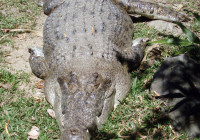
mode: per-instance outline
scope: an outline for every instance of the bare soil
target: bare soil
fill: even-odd
[[[38,97],[43,97],[43,89],[41,83],[42,83],[40,79],[33,75],[29,64],[29,55],[30,57],[28,50],[29,47],[42,47],[43,43],[43,39],[42,34],[43,30],[43,26],[46,19],[46,14],[45,16],[42,12],[41,15],[37,20],[36,31],[40,32],[38,33],[40,34],[32,33],[23,33],[19,34],[15,37],[12,38],[14,42],[14,45],[8,45],[2,46],[2,50],[3,52],[7,52],[4,58],[6,63],[2,64],[4,68],[9,69],[9,71],[14,72],[18,72],[22,73],[24,72],[30,75],[30,81],[27,83],[20,83],[19,89],[22,90],[24,90],[27,96],[33,96],[37,98]]]

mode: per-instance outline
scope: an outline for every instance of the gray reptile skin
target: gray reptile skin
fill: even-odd
[[[131,63],[133,67],[137,67],[143,58],[145,46],[145,42],[142,38],[132,42],[133,28],[133,22],[127,13],[138,13],[151,18],[160,19],[171,21],[177,21],[186,19],[183,15],[152,3],[142,2],[135,0],[46,0],[43,5],[44,11],[48,16],[44,28],[44,42],[43,51],[36,48],[30,48],[30,63],[33,73],[38,77],[45,80],[45,94],[47,99],[54,108],[59,126],[62,132],[62,140],[87,140],[91,138],[90,134],[104,124],[110,113],[128,93],[131,86],[131,80],[127,68],[123,65],[127,62]]]

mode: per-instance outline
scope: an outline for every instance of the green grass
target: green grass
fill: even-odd
[[[146,62],[138,69],[130,74],[132,78],[132,87],[129,95],[122,102],[111,114],[109,118],[101,130],[98,131],[96,139],[106,140],[111,139],[119,140],[126,139],[170,139],[189,139],[184,133],[174,133],[170,120],[164,117],[161,112],[163,109],[167,108],[162,101],[154,98],[154,94],[149,92],[149,88],[152,80],[153,75],[160,65],[166,56],[173,56],[180,48],[180,47],[165,45],[159,45],[159,50],[161,54],[160,58],[152,61],[151,65]],[[39,140],[56,139],[60,138],[60,131],[58,128],[57,122],[48,115],[47,110],[50,106],[45,99],[27,98],[24,92],[19,89],[20,83],[28,84],[30,80],[28,75],[24,73],[12,73],[0,67],[0,85],[11,84],[11,88],[7,89],[2,86],[0,86],[0,139],[4,140],[27,139],[28,137],[28,133],[31,129],[32,126],[37,126],[40,130]],[[1,0],[0,3],[3,6],[0,6],[0,29],[6,28],[11,29],[19,28],[28,29],[34,29],[37,17],[41,11],[41,8],[39,8],[34,4],[32,0]],[[155,30],[149,27],[144,23],[136,23],[134,26],[134,34],[133,39],[140,37],[144,37],[152,39],[165,39],[170,37],[166,36],[162,36]],[[0,40],[0,45],[12,40],[12,36],[16,35],[16,33],[10,33],[0,32],[0,38],[6,35],[6,37]],[[4,52],[0,52],[0,63],[4,62],[3,57]],[[194,31],[199,32],[199,25],[194,25],[193,27]],[[9,134],[7,133],[5,127],[8,123],[7,127]],[[150,54],[148,56],[148,61],[151,61]],[[199,8],[194,5],[194,6],[188,8]],[[181,3],[181,1],[177,0],[176,3]],[[192,4],[195,1],[191,1]]]
[[[6,69],[0,68],[0,115],[0,139],[5,140],[28,139],[28,132],[31,130],[32,126],[37,126],[40,130],[40,135],[39,139],[43,140],[46,139],[57,139],[60,134],[56,120],[51,118],[48,114],[47,111],[48,108],[51,108],[49,104],[43,99],[37,100],[33,97],[29,98],[26,97],[24,92],[19,89],[18,88],[21,83],[26,84],[30,82],[29,76],[25,73],[21,72],[11,73]],[[26,29],[34,29],[36,22],[36,18],[42,10],[35,4],[34,4],[32,0],[1,0],[0,13],[0,29],[13,29],[17,28]],[[0,47],[3,47],[3,43],[12,42],[12,36],[14,36],[18,33],[1,32],[0,33]],[[3,56],[8,52],[4,52],[0,51],[0,62],[4,64],[4,60]],[[8,84],[13,86],[7,89],[6,86]],[[7,133],[5,128],[8,123],[7,129]]]
[[[194,11],[198,11],[199,9],[199,7],[200,1],[194,0],[189,0],[191,1],[185,0],[165,0],[168,2],[166,3],[177,4],[182,4],[184,7],[184,9],[188,9],[194,12]]]
[[[1,21],[0,26],[2,28],[14,29],[15,28],[32,28],[35,26],[36,22],[36,17],[39,15],[41,8],[37,8],[39,7],[35,4],[34,5],[34,1],[28,0],[1,0],[1,5],[3,5],[0,9],[1,10],[0,17]]]
[[[28,80],[24,77],[24,74],[12,74],[4,69],[0,69],[0,84],[8,84],[8,83],[12,85],[13,86],[9,89],[2,87],[0,89],[0,110],[1,114],[0,119],[0,139],[4,140],[5,139],[9,139],[7,140],[14,139],[12,140],[19,139],[27,139],[28,137],[28,132],[31,130],[32,126],[37,126],[40,130],[40,138],[38,138],[42,140],[47,139],[53,139],[58,138],[59,132],[56,120],[51,118],[47,113],[47,109],[50,108],[49,104],[47,103],[45,99],[42,99],[38,100],[34,98],[26,98],[24,93],[22,91],[18,90],[18,86],[20,82],[24,82]],[[8,127],[7,128],[8,132],[7,133],[5,129],[6,123],[8,123]]]
[[[134,24],[134,30],[133,28],[134,32],[133,39],[140,38],[147,38],[154,39],[159,38],[158,32],[154,29],[149,27],[149,26],[143,23],[136,23],[138,24]]]
[[[3,29],[34,29],[34,28],[36,24],[36,18],[39,14],[41,12],[41,8],[39,8],[36,4],[35,5],[33,0],[1,0],[0,3],[0,26],[1,31],[0,32],[0,44],[2,44],[8,42],[12,42],[12,36],[14,36],[18,33],[8,33]]]
[[[128,96],[115,111],[113,111],[107,122],[104,125],[103,129],[99,131],[99,136],[98,134],[99,139],[118,139],[120,138],[129,140],[138,139],[172,139],[176,137],[178,139],[184,139],[189,137],[184,134],[179,135],[178,133],[174,134],[174,130],[172,129],[170,120],[163,116],[162,110],[167,110],[168,108],[163,101],[154,98],[155,94],[149,92],[149,87],[152,80],[152,77],[155,71],[161,64],[159,61],[155,61],[153,65],[142,71],[139,69],[131,74],[133,79],[132,84],[133,85],[130,92]]]

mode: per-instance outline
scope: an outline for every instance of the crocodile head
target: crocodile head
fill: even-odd
[[[107,98],[106,95],[108,92],[111,86],[111,80],[106,79],[108,78],[103,78],[102,75],[97,73],[98,72],[90,73],[79,73],[72,72],[60,77],[57,79],[60,86],[62,92],[61,101],[61,108],[63,116],[63,123],[62,121],[63,126],[62,139],[65,140],[69,140],[67,139],[74,140],[85,140],[90,139],[90,135],[89,132],[93,132],[96,129],[97,125],[97,118],[101,115],[104,103],[105,98]]]

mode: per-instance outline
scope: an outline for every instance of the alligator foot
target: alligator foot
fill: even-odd
[[[30,54],[29,62],[33,73],[39,78],[44,79],[47,75],[47,71],[48,71],[46,62],[45,61],[44,55],[42,50],[38,48],[32,47],[33,48],[29,48],[28,50]]]
[[[120,51],[119,53],[118,51],[118,58],[121,63],[126,66],[127,66],[129,71],[131,71],[137,68],[140,64],[144,56],[144,54],[147,42],[146,44],[146,42],[150,39],[146,38],[136,38],[138,39],[134,40],[133,39],[132,46],[128,48],[124,48],[126,49]]]

